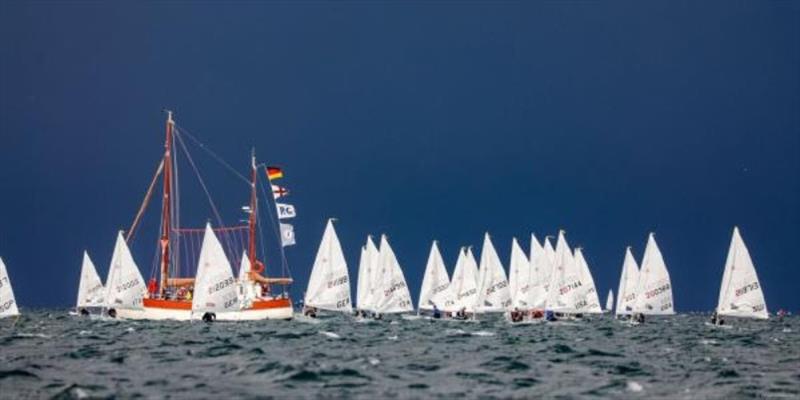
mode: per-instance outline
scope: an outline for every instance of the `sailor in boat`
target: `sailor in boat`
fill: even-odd
[[[149,292],[151,298],[155,298],[158,291],[158,286],[157,282],[155,278],[151,278],[148,283],[148,294]]]
[[[542,309],[535,309],[530,312],[532,320],[533,319],[542,319],[545,315]]]
[[[638,312],[640,313],[634,313],[632,316],[632,321],[639,324],[643,324],[645,321],[645,317],[644,313]]]
[[[310,318],[316,318],[317,316],[317,310],[315,307],[311,306],[305,306],[303,312],[304,315]]]
[[[515,307],[513,311],[510,314],[511,322],[521,322],[523,319],[523,312],[520,311],[519,308]]]
[[[442,316],[441,312],[440,311],[436,305],[434,303],[433,307],[432,318],[436,319],[440,319]]]
[[[725,322],[724,321],[721,316],[716,312],[718,311],[714,311],[711,316],[711,323],[715,325],[724,325]]]
[[[466,307],[462,307],[459,311],[458,310],[453,318],[453,319],[460,320],[466,320],[467,318]]]
[[[89,311],[85,308],[80,308],[79,313],[82,316],[88,316],[90,315]]]
[[[777,312],[776,316],[778,317],[778,321],[781,322],[783,322],[784,318],[786,317],[787,313],[785,310],[781,309]]]
[[[551,310],[546,310],[545,315],[545,317],[546,321],[551,322],[559,321],[558,320],[555,313]]]

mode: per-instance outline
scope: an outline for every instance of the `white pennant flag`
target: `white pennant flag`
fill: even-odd
[[[290,246],[295,244],[295,236],[293,226],[289,224],[280,223],[280,229],[282,246],[285,247]]]
[[[279,219],[287,219],[296,217],[296,212],[294,206],[289,204],[281,203],[276,203],[277,213]]]

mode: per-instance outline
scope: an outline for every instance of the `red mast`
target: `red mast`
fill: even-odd
[[[256,268],[256,254],[255,235],[257,211],[257,201],[256,186],[257,172],[255,154],[254,148],[251,157],[251,166],[252,170],[251,175],[251,195],[250,204],[249,227],[249,240],[248,253],[251,269]]]
[[[172,172],[171,152],[172,144],[172,136],[174,124],[171,111],[167,111],[166,134],[164,160],[163,194],[162,205],[162,230],[160,239],[161,249],[161,264],[160,287],[160,294],[161,298],[165,298],[169,275],[170,242],[171,222],[171,194]]]

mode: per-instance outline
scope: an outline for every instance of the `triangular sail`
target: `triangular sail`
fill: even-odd
[[[581,248],[577,248],[574,253],[575,263],[578,269],[580,280],[582,287],[581,289],[584,302],[584,307],[577,307],[580,312],[593,313],[598,314],[603,312],[601,307],[599,298],[590,269],[583,255]]]
[[[371,270],[367,253],[366,246],[362,246],[360,252],[359,265],[358,270],[356,292],[356,309],[362,310],[366,310],[367,300],[370,292],[369,287],[371,280]]]
[[[350,312],[352,308],[351,303],[350,285],[348,269],[339,240],[331,221],[329,219],[311,272],[304,302],[305,305],[331,311]]]
[[[481,257],[479,272],[478,296],[476,306],[476,312],[502,312],[507,310],[511,304],[511,297],[508,285],[507,277],[500,260],[488,234],[485,234]]]
[[[87,252],[84,251],[77,299],[76,304],[76,308],[91,307],[99,307],[103,306],[105,298],[105,289],[93,263]]]
[[[639,280],[637,287],[637,297],[633,312],[639,312],[649,315],[670,315],[674,314],[672,290],[670,276],[660,251],[652,233],[649,236],[645,252],[643,257]]]
[[[377,309],[377,305],[379,300],[382,296],[383,277],[380,272],[380,253],[371,236],[368,236],[366,246],[366,254],[369,270],[369,279],[367,289],[367,296],[365,299],[365,303],[361,309],[375,312]]]
[[[761,285],[748,250],[739,232],[738,227],[734,227],[730,246],[726,261],[725,268],[721,285],[717,311],[720,315],[765,319],[769,317]]]
[[[247,252],[244,251],[240,263],[238,276],[239,292],[239,298],[243,308],[248,308],[258,296],[258,292],[260,291],[258,283],[253,281],[250,277],[251,265]]]
[[[616,315],[628,315],[632,313],[636,300],[636,294],[639,277],[639,268],[631,252],[629,246],[626,251],[617,294],[617,300],[615,312]]]
[[[106,282],[106,287],[105,306],[110,308],[131,309],[138,309],[142,308],[142,301],[147,292],[145,286],[144,280],[137,266],[123,237],[119,231]]]
[[[19,315],[19,313],[9,276],[7,272],[6,266],[0,257],[0,318],[9,317]]]
[[[531,270],[528,294],[528,303],[530,309],[541,309],[546,306],[548,286],[552,275],[552,265],[549,257],[546,248],[541,245],[533,233],[531,239],[530,260]],[[545,239],[547,247],[550,242]]]
[[[607,297],[604,311],[609,312],[611,312],[613,308],[614,304],[614,295],[613,290],[609,290]]]
[[[216,235],[208,223],[205,231],[198,261],[194,295],[192,302],[192,313],[213,313],[239,310],[241,306],[236,283],[230,263]]]
[[[420,291],[420,295],[418,305],[418,310],[432,310],[434,305],[441,310],[445,310],[452,307],[454,303],[450,287],[450,280],[442,257],[436,241],[434,241],[431,248],[424,275]]]
[[[559,232],[555,252],[555,267],[551,279],[548,292],[548,298],[546,308],[555,312],[572,313],[578,312],[577,306],[581,299],[581,285],[580,277],[573,256],[562,230]]]
[[[453,274],[451,282],[451,292],[453,293],[455,302],[452,308],[445,309],[448,311],[459,311],[463,309],[469,312],[473,312],[477,296],[477,280],[478,278],[477,263],[472,255],[471,251],[467,252],[464,248],[460,248],[459,254]]]
[[[531,276],[533,268],[527,257],[517,242],[516,238],[513,238],[509,269],[509,290],[511,294],[512,308],[528,309],[530,306],[529,291],[531,287]]]
[[[377,304],[377,312],[385,314],[392,313],[399,313],[413,311],[413,306],[412,301],[402,269],[385,235],[382,234],[379,251],[380,254],[379,261],[380,274],[383,278],[381,289],[381,296]]]

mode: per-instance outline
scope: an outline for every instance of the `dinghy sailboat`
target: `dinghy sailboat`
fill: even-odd
[[[450,279],[436,241],[434,241],[431,247],[420,291],[420,295],[418,303],[418,313],[423,311],[432,312],[435,318],[441,317],[442,311],[452,309],[455,303],[451,290],[450,283]]]
[[[628,316],[632,313],[636,298],[636,294],[639,277],[639,268],[631,252],[630,245],[626,249],[621,275],[617,295],[617,301],[615,309],[615,315],[619,318],[623,316]]]
[[[763,319],[768,319],[768,313],[761,285],[748,250],[739,232],[738,227],[734,227],[731,241],[725,265],[716,312],[719,316],[724,316]]]
[[[472,253],[471,249],[461,247],[453,274],[451,282],[451,290],[455,298],[454,304],[452,309],[445,309],[452,313],[464,313],[460,318],[465,318],[466,314],[470,314],[474,313],[477,298],[478,284],[478,268],[477,263]]]
[[[574,256],[575,264],[577,265],[581,283],[582,283],[581,294],[583,307],[577,306],[580,310],[582,307],[582,312],[593,314],[602,314],[602,309],[600,303],[599,298],[590,269],[583,255],[582,249],[580,247],[575,249]]]
[[[190,296],[192,292],[197,290],[193,272],[200,268],[197,251],[199,237],[208,230],[185,228],[180,225],[177,156],[181,149],[188,163],[196,173],[219,226],[213,230],[215,237],[220,235],[228,263],[213,267],[221,270],[226,266],[241,264],[239,258],[245,248],[248,259],[247,285],[258,284],[257,292],[253,298],[240,304],[239,311],[225,311],[217,313],[217,319],[233,320],[288,319],[292,317],[292,305],[286,287],[293,282],[288,275],[288,267],[283,248],[295,243],[291,224],[280,223],[273,226],[280,243],[283,276],[273,277],[267,276],[264,263],[260,260],[256,251],[256,236],[259,210],[257,194],[258,184],[258,170],[263,166],[256,163],[255,156],[251,156],[250,205],[241,208],[249,215],[246,225],[224,226],[216,207],[213,202],[183,139],[184,133],[200,147],[209,151],[193,137],[175,125],[172,112],[167,111],[166,136],[163,156],[132,225],[118,249],[124,247],[126,254],[124,265],[129,276],[133,276],[134,268],[138,277],[132,281],[107,280],[108,306],[110,311],[122,318],[135,319],[161,319],[190,320],[197,311]],[[146,289],[140,274],[128,252],[126,242],[132,240],[160,176],[163,186],[161,217],[157,254],[158,258]],[[270,214],[272,221],[294,217],[294,209],[291,205],[274,202],[276,217]],[[270,182],[283,176],[280,169],[272,167],[263,167]],[[273,185],[272,196],[275,200],[288,193],[285,189]],[[120,295],[115,292],[120,288],[124,289]],[[274,287],[282,288],[282,292],[277,292]],[[269,204],[270,200],[266,195],[264,200]],[[223,162],[228,169],[232,168]]]
[[[488,233],[485,233],[479,270],[478,287],[478,293],[475,312],[480,313],[491,313],[504,312],[508,310],[511,304],[511,296],[505,271],[490,238]]]
[[[104,305],[105,295],[105,288],[97,272],[94,264],[86,251],[84,251],[77,299],[75,309],[75,314],[88,315],[93,308],[99,308]]]
[[[105,298],[103,303],[108,309],[107,313],[109,317],[136,318],[141,318],[144,311],[142,306],[143,300],[147,294],[143,277],[133,258],[121,231],[118,234],[106,282]]]
[[[558,236],[555,252],[555,265],[549,286],[546,309],[555,313],[566,314],[578,314],[585,305],[580,292],[583,285],[580,279],[580,275],[573,256],[565,237],[563,230],[560,230]]]
[[[614,294],[613,290],[610,289],[608,293],[605,306],[604,313],[609,313],[613,312],[614,302]]]
[[[646,315],[674,315],[674,309],[671,282],[668,270],[654,237],[654,233],[650,233],[643,258],[637,288],[636,301],[633,308],[633,313],[640,313]]]
[[[15,316],[19,315],[19,311],[17,306],[6,266],[1,257],[0,259],[0,318]]]
[[[349,273],[340,242],[333,226],[333,219],[329,219],[312,269],[304,301],[306,309],[304,313],[309,315],[316,309],[337,312],[350,313],[352,310]]]
[[[515,237],[513,238],[509,269],[509,290],[511,294],[511,308],[523,310],[528,310],[530,306],[529,292],[531,288],[533,266],[519,245]]]
[[[232,272],[232,268],[222,246],[211,227],[209,222],[206,227],[200,252],[197,272],[194,284],[195,290],[191,305],[191,315],[193,319],[201,315],[204,322],[210,322],[217,319],[236,320],[239,316],[240,303],[239,290]]]
[[[379,250],[379,274],[381,277],[376,308],[377,315],[406,313],[413,311],[413,305],[407,284],[401,267],[385,235],[382,235]]]
[[[531,234],[531,240],[530,259],[531,267],[530,286],[528,300],[529,298],[529,309],[543,312],[546,304],[548,290],[553,268],[550,256],[548,255],[548,251],[553,251],[548,239],[545,237],[545,246],[541,245],[534,234]],[[549,246],[550,250],[547,250]]]
[[[358,275],[357,288],[356,307],[360,316],[366,316],[370,313],[376,313],[377,296],[379,291],[381,277],[379,273],[378,265],[379,261],[379,252],[371,236],[367,236],[366,244],[362,248]]]

